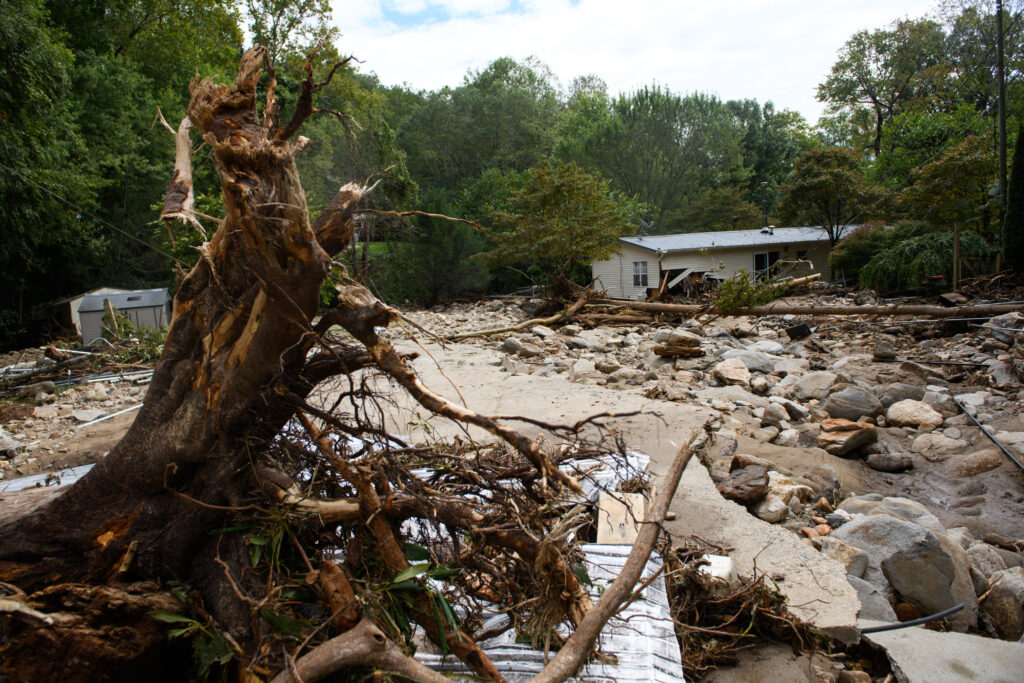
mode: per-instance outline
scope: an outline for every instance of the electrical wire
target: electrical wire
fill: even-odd
[[[62,197],[43,185],[1,162],[0,167],[17,176],[26,182],[34,186],[74,209],[81,214],[85,215],[119,233],[139,243],[184,267],[188,268],[189,264],[166,252],[123,229],[93,214],[72,202]]]

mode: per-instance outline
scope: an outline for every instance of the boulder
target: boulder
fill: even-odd
[[[805,503],[815,495],[815,490],[805,480],[781,474],[776,471],[769,471],[768,476],[768,487],[770,494],[787,504],[794,500],[800,503]]]
[[[774,369],[774,361],[765,354],[755,350],[739,349],[731,349],[720,355],[724,359],[738,358],[744,364],[746,368],[752,372],[772,373]]]
[[[769,425],[769,426],[753,430],[750,435],[753,439],[767,443],[771,443],[776,438],[780,432],[779,428],[774,426]]]
[[[886,410],[886,418],[887,424],[899,426],[907,426],[934,429],[942,425],[944,418],[927,404],[921,401],[910,399],[904,399],[893,404]]]
[[[991,318],[983,327],[996,327],[1014,329],[1024,329],[1024,314],[1015,311]],[[1008,332],[1004,330],[990,329],[989,333],[993,338],[1001,342],[1012,346],[1021,333]]]
[[[867,494],[848,498],[839,505],[839,509],[843,510],[853,515],[886,514],[922,527],[935,533],[944,533],[944,528],[938,518],[918,502],[903,497],[883,497],[877,494]]]
[[[750,465],[730,473],[724,480],[716,485],[723,497],[749,507],[763,499],[768,495],[769,474],[767,469],[759,465]]]
[[[4,429],[0,428],[0,458],[10,459],[15,457],[23,451],[24,445],[10,436]]]
[[[669,330],[662,340],[655,339],[669,346],[696,347],[700,348],[701,342],[701,337],[687,330],[675,329],[677,330]]]
[[[730,358],[715,365],[711,373],[723,383],[728,385],[749,386],[751,376],[750,372],[742,361],[736,358]]]
[[[572,364],[572,373],[574,377],[578,377],[591,376],[598,372],[597,366],[592,360],[586,359],[580,359]]]
[[[847,579],[852,587],[856,590],[861,604],[861,610],[858,616],[861,619],[873,620],[888,623],[894,623],[898,620],[895,612],[883,593],[878,590],[874,585],[856,576],[848,576]]]
[[[801,358],[773,358],[774,367],[773,368],[773,373],[785,376],[792,374],[797,375],[802,374],[810,370],[810,364],[808,360]]]
[[[501,346],[502,351],[509,353],[517,353],[523,347],[523,342],[517,338],[510,336],[504,340]]]
[[[784,352],[784,346],[780,343],[778,341],[765,339],[761,339],[751,344],[749,348],[755,351],[762,352],[768,354],[777,355]]]
[[[895,360],[896,356],[896,352],[892,343],[886,340],[880,340],[874,345],[872,356],[874,360],[882,361]]]
[[[524,342],[516,353],[523,358],[533,358],[538,357],[544,354],[544,349],[538,345],[528,342]]]
[[[589,350],[593,348],[593,344],[589,341],[579,336],[573,336],[566,339],[565,343],[569,348],[581,350]]]
[[[882,414],[885,409],[877,397],[872,393],[860,387],[853,385],[849,385],[828,395],[828,396],[821,408],[827,412],[834,418],[841,418],[849,420],[857,420],[863,416],[876,416]]]
[[[86,423],[91,422],[107,415],[107,411],[100,409],[81,409],[83,410],[78,410],[73,413],[73,418],[80,423]]]
[[[821,424],[821,431],[818,437],[818,446],[833,455],[844,456],[857,449],[876,442],[878,438],[877,428],[870,423],[831,418],[824,420]]]
[[[530,328],[530,330],[535,336],[545,339],[552,337],[556,334],[554,330],[546,326],[542,325],[536,325]]]
[[[798,430],[790,428],[781,431],[775,439],[773,444],[780,446],[795,448],[799,446],[800,437],[800,433]]]
[[[1003,464],[1005,457],[1001,452],[994,448],[990,448],[967,454],[951,457],[949,464],[950,468],[957,477],[972,477],[998,468]]]
[[[829,390],[836,381],[838,376],[834,373],[826,371],[818,371],[805,374],[798,379],[793,386],[793,397],[798,400],[823,399],[827,396]]]
[[[981,542],[976,542],[965,550],[970,568],[978,572],[987,582],[995,572],[1004,570],[1008,567],[1005,562],[993,546]]]
[[[951,588],[956,573],[952,558],[943,550],[936,535],[919,526],[885,514],[877,514],[856,519],[834,531],[833,537],[863,551],[869,557],[863,578],[887,595],[893,588],[907,601],[921,609],[923,613],[931,614],[956,605]]]
[[[801,420],[806,419],[810,412],[803,406],[789,399],[778,396],[771,396],[767,400],[773,404],[777,404],[783,407],[791,419]]]
[[[981,609],[989,620],[997,635],[1004,640],[1016,641],[1024,635],[1024,569],[1017,567],[996,571],[991,576],[988,596],[981,605]]]
[[[946,460],[949,456],[961,452],[969,446],[968,442],[958,439],[954,439],[939,433],[932,432],[917,436],[910,445],[912,451],[918,453],[931,462],[940,462]]]
[[[862,577],[867,568],[868,560],[867,554],[851,545],[832,536],[828,536],[822,541],[820,550],[823,554],[845,565],[848,576]]]
[[[925,393],[924,387],[903,383],[896,382],[880,387],[875,387],[874,391],[879,397],[881,403],[887,409],[893,404],[906,399],[921,400]]]

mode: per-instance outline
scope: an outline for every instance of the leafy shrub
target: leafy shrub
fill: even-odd
[[[741,269],[733,278],[722,283],[715,304],[718,311],[723,314],[729,315],[741,309],[764,305],[785,295],[788,290],[788,285],[784,282],[760,282],[751,274]]]
[[[856,280],[861,271],[875,255],[901,241],[923,234],[929,230],[924,224],[911,221],[901,221],[894,227],[889,227],[876,223],[866,225],[849,234],[832,249],[829,258],[829,264],[836,275],[842,273],[847,279]]]
[[[870,261],[860,272],[860,284],[862,288],[873,289],[881,293],[906,292],[912,293],[921,291],[928,286],[929,279],[938,275],[943,276],[945,282],[952,281],[953,259],[953,232],[928,232],[901,240],[874,255]],[[961,258],[986,257],[990,251],[988,243],[974,232],[963,232],[960,236]]]
[[[168,331],[166,327],[155,328],[137,325],[131,318],[115,313],[115,320],[111,320],[108,314],[103,317],[104,335],[115,348],[108,355],[117,362],[125,364],[153,363],[160,358]]]

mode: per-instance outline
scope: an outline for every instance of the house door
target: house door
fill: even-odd
[[[761,279],[767,279],[773,273],[772,268],[780,259],[780,251],[770,251],[768,252],[760,252],[754,254],[754,272],[757,277]]]

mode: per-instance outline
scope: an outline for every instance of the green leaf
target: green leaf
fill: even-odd
[[[278,630],[288,635],[298,636],[302,631],[302,623],[293,618],[278,614],[269,608],[265,607],[260,610],[260,614]]]
[[[397,584],[411,579],[429,571],[430,567],[429,563],[424,563],[422,564],[412,565],[395,576],[392,580],[392,584]]]
[[[448,648],[446,639],[444,635],[446,632],[445,626],[438,606],[435,593],[428,593],[431,599],[432,612],[438,629],[438,633],[441,637],[438,638],[440,647],[442,651],[442,655],[448,655]]]
[[[233,533],[248,530],[252,528],[251,525],[243,525],[239,526],[236,526],[213,530],[209,532],[209,535],[219,535]]]
[[[148,616],[158,621],[169,623],[188,623],[199,624],[196,620],[188,616],[174,613],[159,611],[148,612]]]
[[[442,579],[458,575],[462,571],[459,569],[453,569],[443,566],[428,572],[428,577],[436,579]]]
[[[425,562],[430,560],[431,558],[429,551],[425,548],[419,545],[407,542],[405,548],[406,556],[409,562]]]
[[[573,567],[573,573],[581,583],[587,586],[593,586],[593,583],[585,567],[581,564],[578,564]]]

